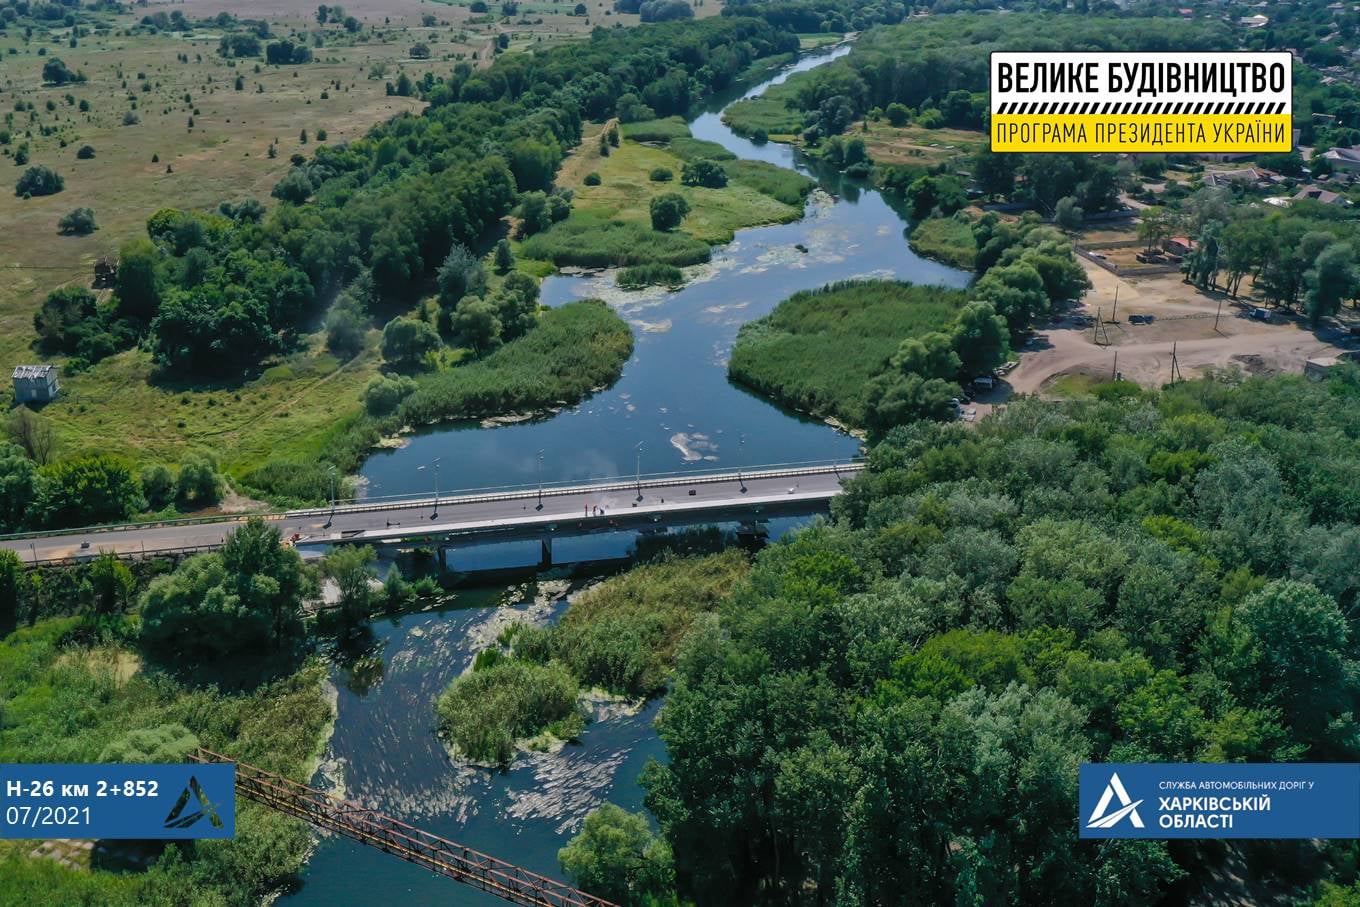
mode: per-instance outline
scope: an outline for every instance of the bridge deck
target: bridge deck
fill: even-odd
[[[379,544],[437,537],[470,539],[532,537],[564,529],[580,532],[639,526],[643,521],[659,525],[697,522],[701,517],[732,518],[762,509],[827,500],[840,492],[842,480],[864,468],[860,462],[830,466],[777,469],[695,476],[664,477],[637,481],[619,480],[561,488],[456,495],[412,501],[374,502],[266,514],[287,538],[300,544],[357,542]],[[87,557],[106,551],[126,557],[205,551],[218,547],[247,517],[175,521],[52,533],[15,535],[0,539],[0,545],[16,551],[27,564],[54,563]]]

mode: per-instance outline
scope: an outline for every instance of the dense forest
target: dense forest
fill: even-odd
[[[1076,842],[1076,768],[1081,761],[1347,761],[1360,757],[1360,695],[1351,618],[1360,588],[1360,374],[1353,370],[1327,383],[1220,375],[1149,392],[1121,383],[1099,386],[1091,398],[1064,403],[1022,400],[976,426],[920,422],[894,429],[871,451],[870,469],[834,504],[832,518],[760,553],[751,572],[680,645],[672,688],[658,723],[669,757],[644,771],[648,805],[665,837],[658,843],[617,810],[601,814],[563,854],[564,865],[630,905],[677,890],[701,904],[1062,903],[1150,904],[1194,897],[1226,858],[1240,859],[1252,890],[1317,894],[1320,880],[1355,883],[1356,843]]]

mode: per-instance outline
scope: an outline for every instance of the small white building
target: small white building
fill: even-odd
[[[52,365],[21,365],[14,368],[12,376],[16,401],[20,403],[45,403],[56,399],[60,390],[58,368]]]

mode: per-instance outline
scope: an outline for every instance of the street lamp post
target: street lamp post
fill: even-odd
[[[746,493],[747,489],[745,485],[742,470],[742,465],[744,461],[744,446],[745,438],[744,433],[739,433],[739,440],[738,464],[737,465],[740,490],[742,493]]]
[[[330,511],[327,521],[324,525],[324,528],[330,528],[332,524],[335,513],[337,492],[336,488],[337,482],[337,473],[336,468],[333,464],[328,470],[331,478]]]
[[[542,468],[544,456],[544,450],[540,449],[537,453],[537,482],[538,486],[537,503],[536,509],[540,511],[543,507],[542,496]]]
[[[438,518],[439,494],[439,476],[440,458],[436,457],[433,461],[434,479],[434,504],[431,519]]]
[[[643,499],[640,481],[640,465],[643,446],[643,442],[638,442],[636,446],[636,456],[635,479],[637,494],[637,501],[641,502]]]

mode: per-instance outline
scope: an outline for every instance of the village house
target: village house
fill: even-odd
[[[60,389],[57,367],[50,365],[21,365],[14,368],[12,377],[16,401],[20,403],[46,403],[56,399]]]

